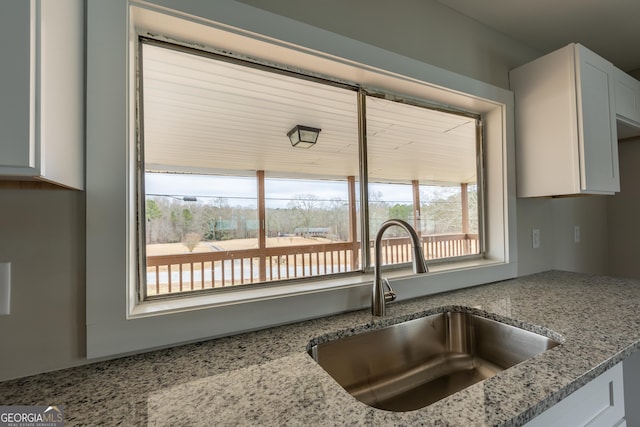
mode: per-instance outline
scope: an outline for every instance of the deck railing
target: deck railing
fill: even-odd
[[[317,276],[358,270],[360,242],[338,242],[307,245],[283,246],[270,248],[152,256],[146,258],[147,276],[147,295],[150,296],[197,290],[216,288],[302,277]],[[469,234],[447,234],[422,236],[423,251],[427,260],[459,256],[478,253],[478,236]],[[382,244],[382,257],[384,265],[412,262],[411,242],[408,237],[383,239]],[[373,241],[369,248],[373,253]]]

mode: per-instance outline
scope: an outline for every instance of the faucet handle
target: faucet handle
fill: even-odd
[[[388,279],[384,277],[382,279],[384,285],[387,287],[388,291],[384,291],[384,298],[385,302],[390,302],[395,300],[397,296],[393,289],[392,288]]]

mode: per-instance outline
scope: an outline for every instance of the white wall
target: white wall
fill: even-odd
[[[0,193],[0,262],[11,262],[11,314],[0,318],[0,379],[14,377],[68,366],[82,360],[85,352],[84,303],[85,296],[84,283],[85,258],[84,253],[84,193],[70,190],[16,190],[2,189]]]
[[[560,198],[552,200],[554,245],[552,269],[599,274],[609,272],[607,208],[607,201],[612,196],[585,196],[572,198]],[[580,228],[580,243],[575,243],[574,238],[574,228],[577,224]]]
[[[609,274],[609,249],[607,211],[607,202],[612,196],[583,196],[581,197],[518,199],[518,275],[521,276],[551,269],[600,274]],[[540,230],[540,247],[533,250],[531,236],[533,228]],[[580,243],[574,242],[574,228],[577,224],[580,228]]]
[[[508,70],[536,58],[540,53],[476,21],[446,7],[434,0],[321,0],[237,0],[244,3],[361,41],[464,75],[508,89]]]
[[[640,184],[640,143],[640,138],[630,141],[619,143],[620,170],[621,192],[608,199],[609,257],[610,270],[615,276],[640,278],[640,253],[637,248],[640,241]]]
[[[84,244],[84,193],[62,190],[0,190],[0,262],[12,261],[13,315],[0,317],[0,379],[7,379],[85,363]],[[470,19],[451,11],[433,0],[401,0],[390,2],[383,0],[325,0],[321,2],[306,0],[244,0],[249,3],[428,63],[502,87],[508,87],[508,70],[537,57],[538,53]],[[530,251],[526,245],[530,226],[541,224],[543,245],[547,244],[546,236],[556,234],[556,217],[562,225],[584,220],[583,236],[600,235],[604,221],[599,201],[570,199],[559,200],[518,200],[520,274],[527,274],[558,267],[581,271],[606,270],[606,266],[592,261],[599,257],[606,258],[606,245],[600,245],[599,240],[585,240],[577,258],[569,256],[572,249],[564,236],[554,243],[567,250],[555,262],[545,250]]]
[[[553,264],[553,255],[554,241],[553,230],[554,226],[553,201],[551,198],[542,198],[538,199],[518,199],[517,204],[518,236],[518,275],[521,276],[551,269]],[[532,246],[532,239],[531,235],[534,228],[540,231],[540,247],[535,250]]]

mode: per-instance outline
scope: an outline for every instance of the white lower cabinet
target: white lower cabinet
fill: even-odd
[[[525,425],[527,427],[565,427],[569,426],[576,427],[580,426],[597,427],[615,427],[626,426],[625,417],[622,362],[620,363],[573,393]]]

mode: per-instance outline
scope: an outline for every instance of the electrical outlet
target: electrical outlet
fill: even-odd
[[[0,315],[10,315],[10,263],[6,262],[0,264]]]
[[[580,243],[581,239],[580,225],[574,225],[574,243]]]
[[[534,249],[538,249],[540,246],[540,230],[538,229],[532,229],[532,248]]]

